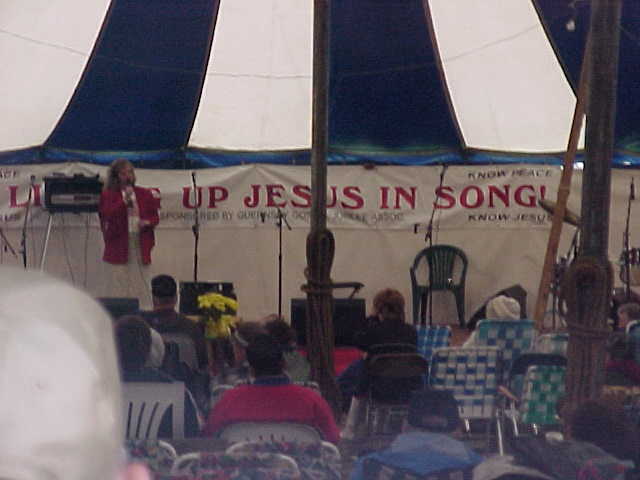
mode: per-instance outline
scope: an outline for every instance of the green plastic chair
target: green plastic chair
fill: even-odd
[[[426,324],[426,310],[429,299],[429,291],[450,291],[455,298],[460,327],[465,325],[465,285],[468,262],[466,255],[461,249],[450,245],[435,245],[421,250],[416,257],[410,270],[412,290],[413,312],[413,324]]]

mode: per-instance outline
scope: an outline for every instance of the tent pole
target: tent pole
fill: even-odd
[[[568,360],[566,379],[567,414],[580,402],[599,396],[604,380],[605,343],[610,333],[607,323],[613,284],[613,270],[608,258],[609,214],[611,191],[611,166],[614,144],[617,78],[620,38],[620,23],[622,0],[592,0],[590,28],[592,39],[589,68],[589,93],[588,110],[589,118],[586,131],[586,159],[582,185],[582,206],[581,213],[582,239],[578,257],[570,266],[564,280],[562,296],[567,306],[566,320],[569,329]]]
[[[311,177],[311,191],[312,195],[310,231],[307,237],[307,267],[306,271],[307,283],[303,288],[307,294],[307,346],[312,378],[318,383],[323,396],[332,408],[337,419],[340,417],[341,409],[340,393],[334,375],[333,355],[334,349],[334,335],[332,315],[333,298],[330,273],[335,250],[335,242],[332,232],[327,229],[326,201],[327,195],[327,163],[328,141],[329,34],[330,0],[314,0],[313,66]]]
[[[544,331],[544,321],[550,290],[551,280],[553,275],[568,199],[570,193],[574,162],[585,111],[585,106],[588,89],[588,81],[587,77],[588,67],[590,61],[588,53],[590,49],[591,37],[590,32],[587,37],[581,70],[576,102],[567,149],[563,158],[563,167],[556,197],[556,203],[552,218],[552,222],[540,281],[534,313],[535,326],[538,331]]]

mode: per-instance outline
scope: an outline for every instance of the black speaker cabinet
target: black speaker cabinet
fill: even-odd
[[[364,326],[366,314],[365,311],[365,300],[358,298],[338,298],[333,300],[333,324],[336,346],[356,346],[354,339],[354,334]],[[307,298],[295,298],[291,300],[291,325],[296,330],[298,344],[302,346],[306,345],[306,334],[307,302]]]
[[[179,291],[180,294],[179,307],[180,312],[186,315],[196,315],[200,313],[198,306],[197,297],[205,293],[216,292],[228,297],[235,298],[234,286],[232,282],[180,282]]]
[[[103,184],[97,175],[92,177],[77,174],[72,176],[53,176],[44,178],[45,192],[45,207],[50,213],[65,212],[71,212],[75,213],[84,212],[97,212]]]
[[[110,315],[113,321],[124,315],[139,313],[139,302],[138,298],[114,297],[102,297],[97,299]]]

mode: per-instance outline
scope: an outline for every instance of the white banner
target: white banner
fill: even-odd
[[[557,167],[522,165],[476,166],[440,167],[386,167],[333,166],[328,169],[329,200],[328,221],[337,242],[331,277],[338,281],[360,281],[366,285],[358,294],[369,301],[378,290],[391,286],[400,289],[410,306],[412,298],[409,269],[418,251],[425,247],[426,227],[433,211],[433,243],[456,245],[465,251],[470,262],[465,297],[467,318],[494,292],[519,283],[528,293],[528,306],[535,304],[550,226],[549,214],[535,204],[539,196],[554,201],[561,170]],[[281,208],[293,230],[282,231],[282,296],[286,313],[291,299],[304,296],[299,287],[305,282],[307,224],[309,219],[310,167],[249,165],[196,171],[202,226],[199,245],[199,278],[203,281],[225,281],[234,283],[245,319],[255,319],[278,310],[279,244],[276,208]],[[70,213],[50,216],[44,208],[43,178],[55,173],[105,176],[106,168],[80,164],[0,167],[0,224],[8,242],[0,238],[0,264],[22,265],[24,250],[28,265],[37,269],[43,262],[46,270],[85,288],[96,296],[113,296],[106,288],[102,259],[103,245],[96,214],[80,215]],[[152,274],[169,273],[179,280],[193,280],[195,243],[192,232],[194,205],[190,171],[137,170],[138,184],[159,189],[162,195],[162,221],[157,229],[152,264]],[[615,169],[612,174],[609,232],[609,257],[617,270],[629,208],[630,247],[639,247],[640,218],[635,201],[629,204],[630,186],[634,170]],[[447,294],[436,298],[435,321],[457,322],[454,302]],[[568,208],[580,216],[582,171],[575,170]],[[558,256],[567,256],[579,229],[564,223]],[[24,223],[31,174],[34,175],[30,220]],[[53,218],[50,239],[46,250],[47,220]],[[438,209],[431,208],[437,198]]]
[[[464,228],[519,228],[548,227],[550,215],[538,206],[537,199],[546,198],[549,191],[554,198],[560,175],[560,168],[545,166],[502,165],[471,167],[389,167],[333,166],[328,168],[327,219],[330,228],[413,229],[424,230],[432,217],[441,230]],[[302,166],[249,165],[236,167],[195,170],[195,190],[191,171],[136,169],[138,185],[158,190],[161,197],[160,228],[188,229],[193,223],[197,205],[201,228],[273,226],[281,213],[292,228],[308,228],[311,202],[310,167]],[[44,177],[80,174],[105,178],[106,168],[82,163],[64,164],[0,167],[0,216],[3,226],[16,229],[22,226],[31,187],[30,223],[39,227],[47,222]],[[83,225],[86,220],[80,216],[69,216],[68,226]],[[91,225],[97,225],[97,216],[92,215]]]

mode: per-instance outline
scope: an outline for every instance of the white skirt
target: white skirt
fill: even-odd
[[[139,243],[139,233],[134,233],[129,235],[128,255],[128,262],[125,264],[111,264],[105,262],[106,274],[106,296],[110,297],[133,298],[139,299],[141,309],[150,309],[152,305],[150,287],[151,274],[149,265],[143,265]]]

